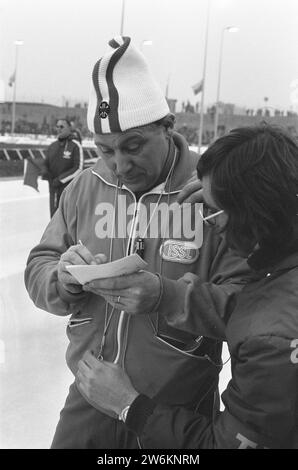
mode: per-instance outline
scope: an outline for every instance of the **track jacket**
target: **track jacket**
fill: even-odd
[[[61,185],[66,185],[76,177],[83,169],[83,150],[81,144],[70,136],[68,138],[60,140],[58,139],[49,146],[46,153],[45,166],[50,180],[58,179]]]
[[[105,253],[109,260],[114,260],[134,252],[134,242],[138,234],[144,235],[145,241],[144,259],[148,262],[148,271],[160,273],[164,280],[163,304],[172,303],[174,294],[178,303],[181,290],[190,298],[192,281],[183,281],[183,277],[187,272],[208,292],[197,305],[196,314],[206,318],[211,312],[214,318],[218,315],[227,316],[234,306],[236,293],[241,289],[249,274],[248,263],[227,249],[224,238],[213,229],[203,225],[200,213],[196,213],[196,226],[191,238],[182,227],[189,229],[195,217],[193,207],[189,204],[185,211],[175,202],[177,195],[191,175],[196,165],[198,155],[189,152],[186,141],[178,134],[173,135],[178,157],[173,174],[165,188],[163,184],[144,194],[137,202],[133,193],[125,187],[117,187],[117,181],[99,158],[94,168],[87,168],[69,185],[62,195],[59,208],[46,229],[40,243],[30,253],[25,274],[26,287],[36,306],[57,315],[70,315],[67,332],[70,341],[66,356],[67,362],[73,373],[77,373],[77,364],[88,348],[98,355],[104,327],[106,305],[103,298],[89,292],[74,294],[65,291],[57,279],[57,264],[62,253],[79,240],[94,254]],[[173,404],[182,404],[188,407],[199,406],[200,410],[208,415],[212,413],[214,393],[217,388],[220,367],[221,339],[220,328],[215,324],[216,340],[200,338],[200,331],[183,331],[167,324],[158,312],[149,315],[131,316],[126,313],[115,310],[109,321],[103,356],[105,360],[117,362],[123,366],[131,378],[136,389],[150,397],[157,396],[162,403]],[[174,292],[172,282],[182,277],[181,286]],[[112,309],[109,305],[107,319]],[[102,237],[106,230],[108,236]]]
[[[235,449],[258,449],[271,448],[298,449],[298,295],[297,291],[298,277],[298,241],[294,250],[273,267],[263,271],[260,279],[245,286],[238,298],[237,305],[229,320],[226,333],[232,361],[232,378],[222,396],[225,409],[215,421],[183,408],[173,408],[157,405],[151,400],[141,395],[135,400],[128,413],[126,424],[139,435],[143,447],[148,448]]]

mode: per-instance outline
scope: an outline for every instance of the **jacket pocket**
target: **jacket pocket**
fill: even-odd
[[[91,317],[87,317],[83,318],[70,318],[67,325],[70,329],[82,326],[90,323],[94,319]]]
[[[152,334],[152,331],[139,328],[138,336],[133,336],[134,341],[129,341],[125,359],[125,368],[132,381],[135,388],[140,392],[152,398],[155,398],[163,404],[184,406],[192,408],[199,406],[202,400],[209,394],[213,396],[221,367],[213,362],[203,353],[199,353],[202,343],[194,349],[184,350],[155,334]],[[220,365],[220,353],[218,362]]]
[[[159,341],[164,344],[165,347],[171,348],[177,352],[188,357],[205,359],[218,368],[222,368],[221,355],[221,350],[222,342],[202,336],[197,336],[170,326],[166,323],[164,319],[157,315],[157,320],[155,324],[151,317],[148,318],[150,324],[155,338]]]
[[[154,337],[165,345],[165,347],[172,348],[178,354],[184,355],[190,358],[199,359],[203,359],[209,361],[212,365],[216,367],[220,370],[223,365],[221,358],[221,342],[210,339],[206,337],[200,336],[192,340],[187,343],[185,343],[174,338],[159,334],[155,334]]]
[[[199,356],[200,345],[204,337],[201,336],[186,344],[181,341],[169,336],[159,334],[155,334],[155,338],[159,341],[163,343],[167,347],[171,348],[176,352],[186,356],[196,358]]]

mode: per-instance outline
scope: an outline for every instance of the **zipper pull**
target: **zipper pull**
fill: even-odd
[[[139,255],[142,259],[144,259],[144,255],[145,245],[144,238],[138,237],[137,237],[135,241],[135,253]]]

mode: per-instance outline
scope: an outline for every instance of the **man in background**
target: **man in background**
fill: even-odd
[[[58,120],[56,125],[58,138],[51,144],[47,150],[45,162],[45,167],[42,176],[49,181],[50,205],[50,215],[53,216],[58,207],[60,197],[64,189],[83,169],[83,152],[81,144],[73,136],[71,124],[68,120],[63,118]]]

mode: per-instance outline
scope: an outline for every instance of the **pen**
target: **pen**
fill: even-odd
[[[82,247],[83,245],[83,244],[80,238],[78,241],[78,242]]]

